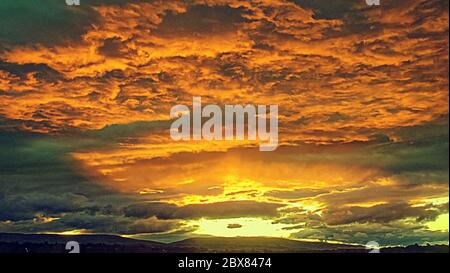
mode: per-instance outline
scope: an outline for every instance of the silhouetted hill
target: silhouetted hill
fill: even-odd
[[[278,238],[252,237],[236,237],[232,238],[212,237],[193,238],[167,244],[143,240],[138,240],[112,235],[65,235],[0,233],[0,253],[21,253],[25,252],[36,253],[63,253],[68,252],[65,248],[65,244],[69,241],[77,241],[80,245],[81,253],[159,253],[163,252],[182,253],[230,252],[253,253],[328,253],[332,252],[361,253],[366,253],[367,251],[364,246],[324,243],[326,242],[308,242]],[[450,248],[446,245],[426,246],[413,245],[415,246],[386,248],[381,249],[381,252],[408,253],[448,253]]]
[[[77,241],[80,245],[81,252],[86,253],[146,253],[165,252],[166,244],[156,242],[132,239],[114,235],[67,235],[45,234],[29,234],[7,233],[0,233],[0,253],[21,253],[25,252],[38,253],[64,253],[68,252],[65,248],[67,242],[72,241]]]
[[[278,238],[254,237],[236,237],[232,238],[212,237],[206,237],[202,238],[192,238],[170,244],[180,248],[187,248],[195,250],[201,250],[205,252],[274,252],[350,252],[357,252],[366,251],[365,247],[349,245],[324,243],[318,242],[308,242]]]
[[[81,244],[85,243],[98,244],[139,244],[143,243],[148,244],[153,244],[157,246],[165,245],[162,243],[132,239],[119,236],[115,235],[97,235],[93,234],[87,235],[68,235],[46,234],[32,234],[10,233],[0,233],[0,242],[17,242],[40,243],[65,243],[69,241],[76,241]]]

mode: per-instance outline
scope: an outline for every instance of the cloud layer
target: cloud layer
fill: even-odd
[[[448,241],[448,224],[444,221],[448,211],[448,1],[432,0],[382,1],[381,7],[367,7],[364,1],[263,0],[259,1],[221,0],[158,1],[148,0],[84,0],[79,7],[65,5],[63,1],[42,0],[37,3],[5,0],[0,4],[0,205],[0,231],[41,232],[72,231],[167,237],[194,236],[197,229],[206,230],[200,219],[231,219],[222,230],[243,230],[239,218],[252,218],[271,222],[275,230],[282,224],[287,237],[360,243],[372,240],[388,245]],[[254,143],[246,141],[210,142],[175,142],[169,138],[169,110],[176,104],[191,105],[193,96],[201,96],[204,104],[278,104],[280,111],[280,149],[271,153],[260,153]]]

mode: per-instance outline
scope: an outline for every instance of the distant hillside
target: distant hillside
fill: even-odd
[[[357,252],[366,251],[365,247],[359,246],[335,244],[315,242],[308,242],[278,238],[252,237],[238,237],[232,238],[210,237],[206,237],[202,238],[194,238],[172,243],[171,245],[180,248],[189,248],[194,250],[202,250],[206,252],[289,252]]]
[[[21,253],[25,252],[36,253],[66,253],[65,244],[69,241],[77,241],[80,245],[81,253],[159,253],[163,252],[182,253],[230,252],[265,253],[337,253],[345,252],[348,253],[366,253],[367,251],[364,246],[360,246],[337,244],[318,242],[307,242],[278,238],[250,237],[239,237],[229,238],[215,237],[193,238],[167,244],[150,241],[132,239],[111,235],[74,235],[30,234],[0,233],[0,253]],[[381,249],[381,252],[410,253],[425,253],[429,252],[436,253],[449,253],[449,247],[445,245],[437,246],[415,246],[388,248]]]
[[[70,241],[76,241],[80,244],[81,252],[86,253],[145,253],[166,252],[165,248],[167,245],[156,242],[131,239],[114,235],[67,235],[45,234],[29,234],[7,233],[0,233],[0,253],[20,253],[24,252],[37,253],[64,253],[68,252],[65,248],[66,243]]]
[[[31,234],[9,233],[0,233],[0,242],[16,242],[39,243],[47,243],[51,244],[58,243],[65,243],[69,241],[76,241],[81,244],[85,243],[96,244],[139,244],[143,243],[147,244],[151,244],[160,246],[165,244],[162,243],[147,241],[132,239],[114,235],[68,235],[46,234]]]

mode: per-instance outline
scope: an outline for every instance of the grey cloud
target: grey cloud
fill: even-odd
[[[369,207],[357,207],[359,206],[337,208],[331,207],[324,212],[323,219],[328,225],[337,225],[355,223],[355,222],[362,223],[370,222],[383,223],[388,223],[392,221],[408,218],[413,218],[420,222],[425,220],[430,221],[436,219],[440,214],[444,213],[445,208],[441,209],[441,208],[430,205],[415,207],[405,203],[389,203],[387,204],[382,204]]]
[[[240,224],[235,223],[231,224],[228,224],[227,227],[229,229],[237,229],[242,227],[242,225]]]
[[[228,6],[217,6],[197,5],[195,6],[190,6],[186,12],[182,13],[175,13],[169,10],[164,16],[162,21],[153,32],[154,34],[164,36],[175,36],[173,35],[184,36],[219,34],[236,30],[236,24],[237,24],[249,21],[241,16],[245,9],[239,8],[232,8]]]
[[[329,192],[328,190],[320,189],[310,189],[306,188],[308,189],[299,189],[280,191],[282,190],[276,190],[267,192],[263,195],[268,196],[269,196],[277,198],[288,199],[296,199],[312,197]]]
[[[341,122],[346,121],[349,117],[337,112],[329,116],[327,120],[325,121],[330,123]]]
[[[356,2],[357,4],[357,0],[345,1],[347,0],[337,0],[333,1],[321,0],[289,0],[295,3],[301,7],[306,8],[313,9],[315,12],[315,17],[321,19],[327,19],[329,20],[334,19],[338,19],[342,18],[351,13],[356,11],[355,10],[354,6]]]
[[[441,197],[447,193],[448,189],[447,185],[402,185],[372,185],[370,184],[365,187],[349,191],[340,192],[336,192],[319,196],[317,200],[325,203],[330,207],[343,206],[341,205],[360,203],[373,202],[377,202],[381,201],[393,203],[424,197]]]
[[[135,217],[145,217],[155,216],[161,219],[193,219],[205,217],[208,218],[228,218],[237,217],[266,216],[274,216],[278,214],[277,209],[284,205],[273,203],[267,203],[251,201],[228,201],[224,202],[204,204],[193,204],[182,206],[177,206],[172,204],[156,202],[135,204],[128,206],[123,209],[125,215]]]
[[[62,1],[45,0],[33,1],[3,0],[0,4],[0,18],[2,18],[2,23],[0,26],[0,42],[10,44],[34,44],[38,43],[46,45],[52,45],[72,41],[76,41],[90,26],[96,19],[96,12],[86,5],[81,5],[80,8],[71,8]]]
[[[429,230],[420,225],[408,223],[393,223],[389,225],[385,225],[376,223],[367,223],[363,224],[358,224],[331,226],[323,225],[312,228],[307,228],[291,234],[291,238],[302,239],[306,239],[327,240],[338,241],[346,243],[356,243],[364,245],[370,241],[377,241],[381,246],[404,245],[421,244],[441,242],[442,243],[448,242],[448,231],[435,231]]]
[[[73,168],[77,164],[67,155],[75,148],[71,145],[82,145],[82,141],[69,142],[57,137],[50,137],[39,134],[23,133],[12,133],[0,132],[0,208],[0,221],[23,221],[32,220],[36,214],[43,214],[47,216],[58,217],[65,213],[105,211],[104,212],[114,213],[114,206],[121,206],[131,202],[134,198],[125,194],[116,193],[104,188],[80,175],[75,173]]]
[[[155,217],[151,217],[146,219],[137,219],[114,215],[106,215],[94,213],[82,212],[78,212],[76,213],[68,213],[58,219],[48,222],[39,222],[35,220],[25,220],[10,222],[0,222],[0,232],[55,232],[70,231],[76,229],[88,230],[88,231],[97,233],[116,234],[129,234],[154,233],[169,232],[180,227],[182,225],[178,222],[173,220],[160,220]]]
[[[64,78],[64,75],[56,70],[50,67],[46,64],[40,64],[30,63],[22,64],[12,63],[0,60],[0,71],[5,71],[11,74],[20,78],[20,80],[26,80],[29,73],[34,73],[34,77],[39,80],[45,81],[53,83]]]

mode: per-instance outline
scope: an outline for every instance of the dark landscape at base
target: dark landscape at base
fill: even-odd
[[[255,237],[239,237],[235,238],[215,237],[193,238],[171,243],[162,243],[150,241],[133,239],[112,235],[66,235],[44,234],[34,234],[0,233],[0,253],[65,253],[69,252],[65,248],[66,243],[70,241],[75,241],[80,243],[80,253],[270,253],[368,253],[369,251],[363,246],[354,245],[336,244],[324,242],[308,242],[277,238]],[[397,247],[381,248],[379,253],[449,253],[449,245],[413,245],[405,247]]]

